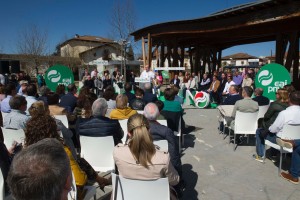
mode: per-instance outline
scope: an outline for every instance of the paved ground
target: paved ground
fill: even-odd
[[[209,200],[225,200],[229,199],[236,200],[250,200],[254,199],[259,200],[287,200],[300,199],[300,186],[288,182],[278,176],[278,162],[274,163],[267,159],[265,164],[260,163],[252,159],[252,154],[255,153],[254,138],[247,144],[237,147],[236,151],[233,151],[233,144],[228,144],[228,137],[224,140],[222,135],[220,135],[217,128],[218,122],[217,117],[219,112],[215,109],[185,109],[186,113],[184,117],[187,125],[195,126],[196,129],[192,132],[185,136],[185,148],[182,158],[184,178],[186,183],[186,189],[181,200],[192,200],[196,199]],[[290,164],[290,159],[288,155],[283,161],[283,169],[287,170]]]

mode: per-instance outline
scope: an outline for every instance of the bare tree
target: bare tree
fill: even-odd
[[[18,53],[28,55],[36,55],[38,56],[45,55],[47,51],[48,39],[48,35],[46,31],[41,30],[38,26],[34,25],[33,25],[26,27],[24,30],[20,31],[18,40],[17,41],[17,49]]]
[[[25,28],[19,32],[19,33],[16,45],[17,52],[26,56],[26,59],[30,65],[26,66],[27,72],[31,73],[31,75],[33,75],[34,67],[36,71],[37,74],[38,72],[38,67],[40,63],[38,63],[39,57],[42,56],[46,55],[48,47],[48,35],[46,31],[41,29],[36,25],[30,25]]]
[[[114,39],[119,41],[120,47],[120,52],[122,56],[122,57],[126,57],[127,54],[129,54],[125,52],[128,50],[127,45],[129,44],[131,45],[130,49],[135,48],[135,45],[133,39],[130,35],[136,28],[136,16],[133,4],[132,5],[132,0],[114,0],[110,18],[111,30],[111,34],[113,38]],[[124,69],[123,73],[125,76],[125,82],[126,80],[126,58],[125,59],[121,64],[122,66],[121,71],[122,73],[122,68]],[[134,56],[132,51],[128,52],[131,54],[131,58]]]
[[[136,28],[136,16],[134,8],[132,2],[132,0],[122,0],[124,1],[118,0],[114,0],[110,18],[111,30],[112,36],[116,39],[130,41],[130,33],[134,31]]]

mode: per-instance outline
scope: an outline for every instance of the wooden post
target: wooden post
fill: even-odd
[[[159,62],[160,66],[159,64],[160,67],[164,67],[165,57],[164,53],[165,55],[165,47],[164,43],[161,44],[160,59],[160,64]]]
[[[290,42],[289,46],[286,59],[285,66],[288,71],[290,71],[292,64],[293,61],[295,56],[296,50],[296,41],[298,37],[297,34],[297,32],[292,32],[294,33],[289,34],[289,44]]]
[[[143,64],[144,68],[146,64],[146,58],[145,45],[145,40],[143,36],[142,38],[142,46],[143,60]]]
[[[276,38],[276,55],[275,62],[282,65],[284,64],[284,55],[286,50],[287,42],[287,41],[284,34],[282,33],[283,34],[278,34]]]
[[[152,34],[148,33],[148,62],[149,68],[153,67],[151,66],[152,60],[152,46],[151,35]]]
[[[295,52],[293,64],[293,80],[295,88],[298,90],[300,89],[300,85],[299,72],[299,35],[300,37],[299,32],[296,34],[295,47]]]
[[[218,58],[217,62],[218,68],[217,69],[219,72],[219,68],[223,67],[222,66],[222,62],[221,64],[222,60],[221,62],[222,58],[222,50],[221,48],[218,52],[218,56],[217,60]]]

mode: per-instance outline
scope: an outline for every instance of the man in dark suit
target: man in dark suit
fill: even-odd
[[[76,107],[77,101],[77,97],[75,97],[75,95],[77,92],[77,86],[76,88],[75,84],[71,84],[67,86],[68,93],[65,95],[61,97],[61,102],[60,100],[59,106],[63,107],[69,112],[73,112],[74,108]]]
[[[180,79],[179,79],[177,74],[176,73],[173,79],[171,79],[170,84],[170,85],[174,85],[179,88],[180,88],[179,84],[180,86]]]
[[[144,93],[143,100],[145,103],[145,105],[151,102],[153,102],[153,103],[158,100],[156,95],[152,93],[152,88],[150,83],[145,83],[144,88]]]
[[[178,143],[176,138],[172,130],[156,121],[158,116],[160,115],[158,107],[154,103],[150,103],[145,106],[144,111],[144,116],[148,119],[150,126],[150,134],[151,134],[154,141],[157,140],[167,140],[168,144],[168,151],[170,155],[170,159],[172,164],[177,171],[180,177],[181,181],[175,188],[177,192],[181,192],[179,190],[181,186],[183,180],[182,179],[182,166],[181,159],[178,147]]]
[[[261,95],[263,94],[263,89],[261,88],[256,88],[254,92],[255,96],[253,99],[253,100],[257,102],[259,106],[269,105],[270,101],[267,97]]]
[[[77,134],[85,136],[98,137],[113,136],[115,145],[119,144],[117,143],[122,143],[122,139],[124,135],[124,133],[122,129],[118,120],[115,120],[105,117],[106,112],[108,107],[107,102],[104,98],[99,98],[93,103],[92,108],[92,117],[88,119],[86,118],[79,118],[77,123],[76,130]]]
[[[222,102],[222,94],[224,89],[227,82],[227,78],[225,73],[223,73],[221,74],[220,85],[217,92],[218,92],[219,98],[219,102]]]
[[[227,97],[222,104],[223,105],[235,105],[235,103],[239,100],[243,99],[241,95],[238,93],[239,89],[240,88],[236,85],[232,85],[231,87],[230,85],[229,92],[229,93]]]

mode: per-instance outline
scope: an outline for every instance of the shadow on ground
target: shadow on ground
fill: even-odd
[[[185,185],[185,189],[183,193],[183,196],[179,199],[184,200],[196,200],[198,195],[198,193],[195,189],[196,183],[197,185],[198,178],[198,174],[194,171],[193,170],[193,166],[189,164],[186,164],[182,165],[182,168],[184,176]]]

